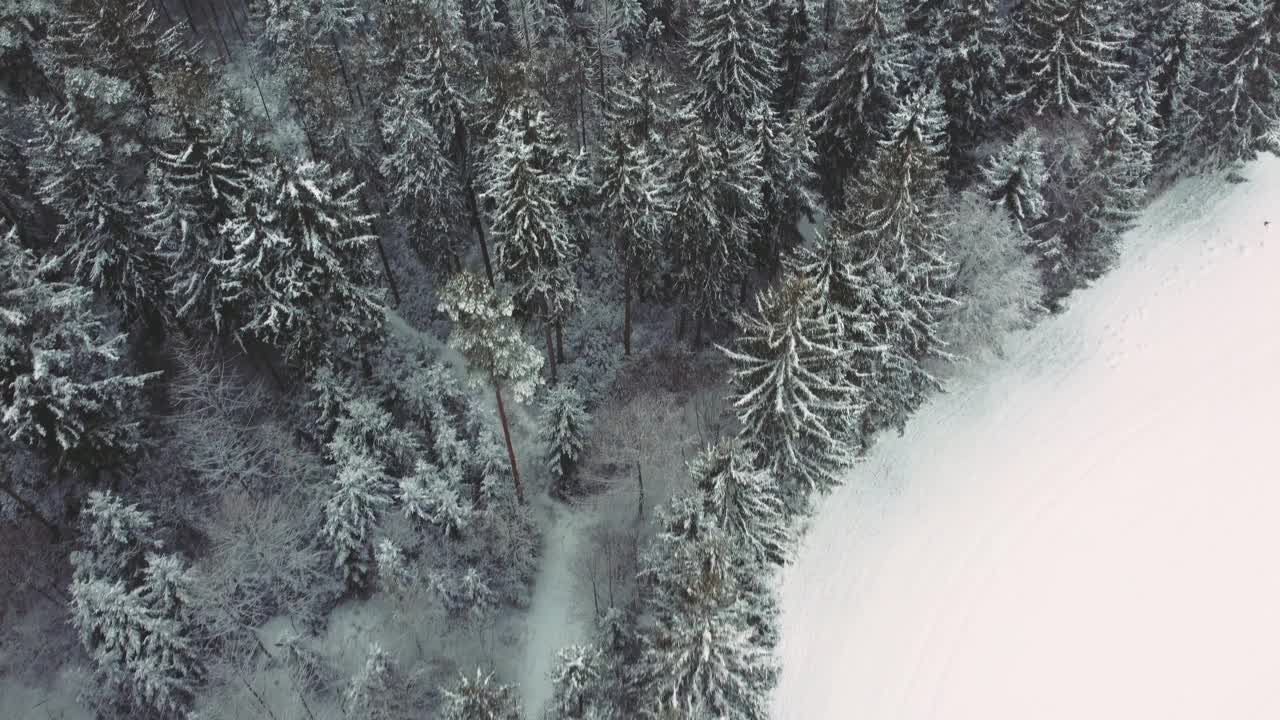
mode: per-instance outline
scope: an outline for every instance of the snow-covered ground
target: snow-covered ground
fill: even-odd
[[[910,423],[904,437],[885,437],[839,491],[823,501],[796,563],[783,576],[783,675],[773,715],[782,720],[1044,720],[1196,720],[1280,718],[1280,160],[1269,158],[1249,166],[1244,185],[1208,178],[1185,181],[1160,197],[1129,236],[1120,267],[1072,298],[1070,310],[1009,341],[1006,360],[968,366]]]

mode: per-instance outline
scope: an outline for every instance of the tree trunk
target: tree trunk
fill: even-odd
[[[682,340],[684,336],[687,319],[687,309],[682,306],[679,312],[676,330],[676,340]]]
[[[557,356],[554,350],[552,332],[552,323],[549,321],[544,321],[544,333],[549,374],[549,381],[551,385],[555,385],[558,379]]]
[[[695,324],[694,348],[699,350],[702,346],[703,340],[704,320],[704,316],[700,314],[696,317]]]
[[[265,97],[259,82],[251,67],[250,68],[250,75],[257,89],[264,111],[264,113],[269,124],[274,125],[273,121],[271,117]]]
[[[175,23],[168,9],[164,0],[154,0],[154,4],[158,6],[165,19],[167,26],[172,27]]]
[[[401,301],[400,294],[398,290],[398,284],[393,274],[386,255],[384,245],[380,233],[375,233],[375,240],[378,251],[393,297],[396,308],[400,305]]]
[[[517,500],[520,505],[527,505],[523,485],[520,479],[517,462],[503,400],[501,385],[495,381],[494,385],[498,411],[510,463]]]
[[[563,341],[563,320],[558,318],[555,322],[555,336],[557,360],[562,365],[565,361],[565,357]]]
[[[331,32],[331,40],[335,55],[338,62],[345,86],[348,92],[349,100],[353,109],[356,107],[356,100],[346,65],[345,58],[338,41],[336,32]]]
[[[631,271],[629,267],[624,272],[624,318],[623,337],[624,355],[630,356],[631,352],[632,318],[632,292]]]
[[[639,523],[643,520],[644,512],[645,494],[641,462],[637,460],[638,501],[636,522]]]
[[[189,0],[183,0],[184,9],[191,29],[194,36],[201,37],[193,16]]]
[[[0,491],[2,491],[16,502],[20,508],[29,514],[48,529],[54,543],[59,543],[61,539],[61,530],[53,521],[42,513],[31,503],[17,493],[10,484],[7,478],[0,482]]]
[[[466,191],[471,212],[471,220],[481,251],[485,272],[491,288],[496,287],[495,280],[486,239],[477,196],[472,182],[468,179],[466,186]]]

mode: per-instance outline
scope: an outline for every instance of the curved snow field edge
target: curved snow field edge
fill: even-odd
[[[1005,360],[967,366],[913,418],[902,437],[886,435],[836,492],[822,501],[795,562],[782,576],[782,676],[772,711],[777,720],[840,720],[1243,719],[1280,718],[1280,374],[1280,238],[1279,209],[1280,160],[1269,157],[1246,168],[1247,183],[1227,185],[1219,178],[1192,178],[1159,196],[1127,238],[1117,269],[1071,298],[1069,310],[1009,339]]]

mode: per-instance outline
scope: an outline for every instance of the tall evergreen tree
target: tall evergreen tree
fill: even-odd
[[[70,110],[39,104],[32,106],[28,116],[35,132],[26,152],[39,199],[59,218],[57,239],[61,252],[58,262],[80,284],[105,293],[128,316],[156,320],[163,299],[160,264],[143,232],[130,196],[118,189],[118,179],[112,172],[102,140],[78,126],[76,117]]]
[[[540,430],[546,466],[558,494],[566,496],[577,490],[576,465],[582,454],[590,427],[591,417],[587,412],[579,393],[571,386],[563,385],[551,389],[543,401]]]
[[[813,132],[824,194],[831,206],[839,200],[848,173],[862,163],[873,152],[876,139],[891,109],[897,86],[905,69],[902,48],[902,19],[899,7],[891,0],[853,0],[846,5],[829,63],[817,76],[811,108],[814,126]]]
[[[523,504],[525,499],[503,400],[503,387],[510,387],[518,401],[528,400],[538,386],[542,361],[536,350],[526,342],[512,319],[513,305],[510,298],[500,296],[482,280],[474,275],[464,272],[453,277],[442,291],[440,309],[447,313],[454,324],[449,337],[449,344],[466,358],[473,375],[494,389],[499,416],[503,431],[513,480],[518,501]]]
[[[932,42],[937,48],[935,71],[948,121],[947,131],[953,170],[963,169],[971,152],[989,128],[1004,99],[1007,69],[1004,47],[1006,36],[998,0],[949,0],[944,11],[937,16]]]
[[[1068,292],[1100,277],[1117,260],[1120,236],[1131,227],[1146,190],[1145,182],[1150,173],[1151,151],[1131,98],[1121,96],[1106,103],[1089,118],[1091,141],[1084,153],[1067,155],[1058,165],[1052,195],[1047,196],[1050,219],[1038,226],[1034,235],[1038,241],[1049,307],[1057,307]]]
[[[370,218],[359,211],[358,188],[347,173],[335,174],[324,163],[304,162],[293,165],[276,163],[251,174],[245,199],[236,207],[235,216],[221,227],[231,247],[231,256],[221,263],[223,296],[235,305],[242,324],[235,331],[277,347],[288,361],[309,372],[332,356],[331,347],[375,341],[380,335],[384,318],[383,290],[375,286],[376,273],[371,246]]]
[[[759,564],[784,564],[790,556],[792,540],[789,522],[774,481],[768,472],[753,468],[751,452],[736,439],[729,439],[708,447],[691,463],[690,471],[693,483],[703,498],[706,513],[726,532],[732,542],[739,544],[748,558]]]
[[[773,109],[785,121],[802,108],[802,101],[806,97],[811,77],[813,30],[812,8],[815,4],[814,0],[777,0],[772,4],[777,6],[780,24],[778,58],[779,81],[776,85],[773,100]]]
[[[782,255],[800,240],[796,225],[803,216],[811,217],[818,207],[812,189],[818,184],[814,171],[815,155],[806,120],[797,116],[788,126],[778,119],[769,105],[763,105],[750,117],[747,138],[753,145],[753,154],[758,164],[762,181],[760,192],[761,210],[755,233],[756,249],[760,265],[776,272],[780,268]]]
[[[390,504],[393,497],[391,479],[374,459],[357,454],[342,458],[337,468],[331,492],[324,505],[324,522],[323,531],[335,554],[335,567],[342,572],[347,585],[354,589],[365,589],[370,581],[373,565],[373,531],[381,514]]]
[[[505,120],[493,166],[496,177],[487,195],[494,205],[492,228],[497,247],[496,267],[500,278],[511,285],[521,306],[542,319],[546,333],[547,354],[553,383],[556,377],[557,354],[552,345],[552,332],[560,334],[562,324],[575,305],[578,291],[576,272],[578,253],[563,211],[573,190],[568,187],[571,180],[563,175],[562,152],[547,135],[547,122],[543,114],[516,110]]]
[[[1280,118],[1280,3],[1273,0],[1211,0],[1207,3],[1209,14],[1210,49],[1206,54],[1204,71],[1198,84],[1199,100],[1203,119],[1198,132],[1198,154],[1221,166],[1255,158],[1259,149],[1277,151],[1275,130]]]
[[[423,260],[438,268],[457,269],[461,264],[462,247],[460,241],[466,221],[462,180],[448,152],[452,137],[443,137],[432,118],[431,108],[422,91],[408,82],[399,84],[384,109],[382,123],[383,140],[388,149],[379,166],[380,173],[390,189],[390,202],[406,221],[409,243]]]
[[[763,720],[767,717],[768,695],[776,681],[778,669],[753,620],[758,608],[752,606],[753,596],[743,593],[737,566],[741,557],[725,534],[713,524],[687,526],[689,537],[669,539],[658,558],[661,564],[646,571],[657,583],[652,593],[654,624],[647,627],[637,669],[642,718],[711,717],[738,720]]]
[[[927,307],[946,302],[939,294],[945,289],[948,267],[938,211],[944,190],[942,166],[945,159],[944,132],[946,120],[936,90],[916,91],[897,105],[889,121],[887,136],[881,143],[874,158],[859,179],[851,185],[844,215],[837,222],[851,222],[856,229],[858,246],[864,258],[873,257],[900,276],[905,284]]]
[[[202,118],[186,115],[181,117],[155,150],[155,158],[149,169],[143,205],[148,217],[143,233],[153,241],[169,272],[167,291],[177,319],[200,327],[210,325],[218,332],[224,329],[224,316],[229,310],[222,295],[219,262],[228,259],[229,250],[218,228],[231,217],[247,186],[249,169],[258,165],[266,152],[250,140],[239,137],[235,129],[226,125],[212,127]]]
[[[759,164],[750,146],[739,138],[722,132],[709,132],[699,128],[690,128],[682,135],[675,164],[675,174],[672,186],[672,222],[668,240],[675,292],[682,304],[682,325],[687,314],[691,314],[696,322],[695,343],[700,343],[705,322],[726,316],[734,306],[735,297],[749,270],[751,230],[761,217]]]
[[[805,508],[812,492],[825,491],[838,484],[838,474],[852,460],[856,447],[852,436],[861,407],[856,388],[844,381],[831,318],[819,310],[813,282],[795,275],[784,280],[780,288],[765,290],[757,300],[757,313],[737,317],[739,334],[732,350],[724,350],[734,365],[731,375],[733,403],[742,426],[741,436],[748,447],[753,449],[780,486],[780,495],[793,512]]]
[[[123,335],[111,333],[94,312],[90,291],[76,285],[53,281],[31,252],[19,246],[16,232],[0,225],[0,293],[5,311],[0,316],[0,405],[5,435],[10,439],[45,450],[58,461],[86,469],[116,466],[138,448],[141,441],[140,410],[143,388],[157,373],[135,375],[127,372],[122,364]]]
[[[741,130],[755,109],[771,101],[778,79],[776,37],[765,19],[763,0],[707,0],[698,5],[698,16],[689,39],[690,59],[696,81],[689,100],[692,110],[712,126]]]
[[[676,85],[660,65],[640,60],[631,61],[620,82],[614,86],[606,115],[610,128],[621,133],[633,145],[648,144],[650,152],[657,153],[663,148],[672,134],[686,123],[675,106],[677,91]]]
[[[1195,133],[1201,121],[1196,85],[1197,74],[1203,69],[1207,38],[1205,32],[1205,6],[1197,0],[1169,0],[1154,12],[1158,21],[1151,42],[1152,57],[1148,77],[1152,87],[1152,97],[1158,134],[1155,162],[1160,168],[1179,169],[1187,162],[1186,155],[1192,151]]]
[[[981,194],[1004,209],[1020,228],[1027,231],[1044,217],[1046,210],[1042,191],[1046,181],[1046,171],[1039,133],[1035,128],[1029,128],[1021,133],[1009,144],[990,157],[982,169],[979,190]]]
[[[631,354],[632,310],[634,294],[648,288],[659,273],[661,242],[669,223],[669,189],[646,143],[635,144],[624,127],[613,127],[601,149],[597,168],[599,175],[599,206],[604,226],[612,243],[613,259],[622,279],[624,312],[622,341],[625,355]]]
[[[1098,0],[1025,0],[1020,12],[1015,14],[1012,53],[1018,60],[1014,72],[1014,103],[1037,115],[1047,112],[1075,116],[1084,114],[1107,94],[1109,82],[1119,78],[1125,69],[1117,61],[1119,51],[1129,32],[1112,9]]]

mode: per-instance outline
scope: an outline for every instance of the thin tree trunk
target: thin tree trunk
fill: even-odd
[[[184,9],[191,29],[194,36],[200,37],[200,33],[197,27],[190,4],[189,0],[182,0]]]
[[[544,322],[544,336],[548,361],[549,381],[551,385],[556,385],[558,378],[557,357],[553,347],[552,328],[552,322]]]
[[[236,10],[232,7],[228,7],[227,10],[231,23],[239,38],[242,44],[247,42],[246,38],[239,22],[236,16]]]
[[[703,340],[704,320],[704,316],[700,314],[696,317],[695,324],[694,348],[699,350],[702,346]]]
[[[682,306],[679,312],[676,330],[676,340],[682,340],[684,336],[687,319],[687,309]]]
[[[563,320],[558,318],[555,323],[555,331],[556,351],[558,363],[563,364],[565,361],[565,357],[563,339]]]
[[[249,73],[257,89],[267,120],[268,120],[269,124],[274,124],[269,111],[265,98],[265,96],[256,75],[253,71],[250,63]]]
[[[379,233],[375,233],[375,241],[384,271],[393,295],[395,307],[399,307],[401,300],[397,282],[392,271],[387,258],[382,238]]]
[[[503,399],[501,385],[495,381],[494,385],[498,411],[511,467],[512,475],[517,499],[519,504],[523,505],[527,504],[523,485],[520,479],[516,457],[512,441]]]
[[[356,100],[346,65],[345,58],[338,41],[336,32],[331,32],[331,40],[344,82],[344,84],[348,92],[349,100],[353,108],[356,107]],[[360,106],[363,107],[363,102]]]
[[[168,9],[164,0],[155,0],[154,4],[158,6],[165,19],[168,26],[172,27],[175,23]]]
[[[466,190],[471,211],[471,220],[481,251],[486,276],[489,281],[491,288],[496,287],[494,276],[482,220],[480,213],[478,198],[474,189],[474,184],[468,179],[466,186]]]
[[[0,491],[2,491],[16,502],[20,508],[32,516],[49,530],[53,543],[61,542],[61,530],[53,521],[42,513],[31,503],[21,496],[15,491],[7,478],[0,482]]]
[[[624,318],[623,337],[624,355],[630,356],[631,352],[632,318],[632,292],[631,269],[628,267],[624,272]]]
[[[231,58],[231,54],[220,24],[215,4],[215,0],[210,0],[207,4],[212,19],[211,23],[221,43],[229,64]]]
[[[644,512],[645,493],[641,463],[637,459],[637,479],[638,487],[637,524],[643,520]]]

